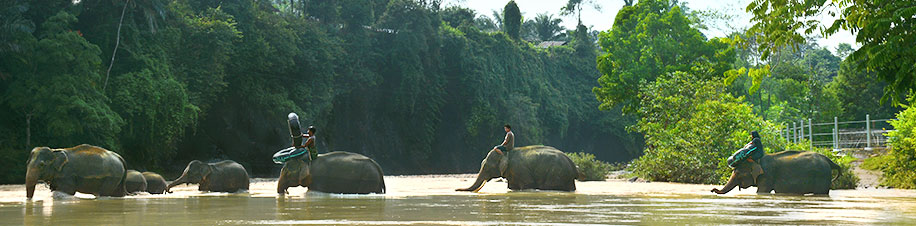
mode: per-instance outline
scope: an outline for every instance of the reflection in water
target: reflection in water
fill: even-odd
[[[338,195],[307,192],[302,188],[290,190],[291,194],[284,197],[275,197],[275,182],[270,180],[255,180],[249,192],[234,194],[197,192],[195,186],[176,187],[175,193],[166,195],[144,195],[121,198],[98,198],[82,195],[75,197],[52,197],[47,189],[36,191],[36,200],[25,202],[23,185],[0,186],[0,218],[3,224],[45,225],[127,225],[143,224],[186,225],[282,224],[295,225],[577,225],[604,224],[764,224],[910,224],[916,220],[916,192],[905,190],[834,190],[829,197],[754,195],[752,189],[724,196],[708,194],[709,185],[689,185],[664,183],[578,182],[579,192],[509,192],[502,182],[491,182],[479,193],[453,192],[453,188],[466,187],[474,175],[435,176],[386,177],[390,193],[382,195]]]

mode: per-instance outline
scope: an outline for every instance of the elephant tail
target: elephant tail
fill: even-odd
[[[575,168],[575,169],[577,173],[577,179],[580,181],[584,181],[586,180],[586,176],[585,175],[582,171],[577,165]]]
[[[379,182],[380,190],[382,194],[386,193],[386,187],[384,179],[384,174],[382,169],[378,163],[371,159],[369,159],[372,164],[377,170],[379,178]]]
[[[118,154],[114,152],[110,152],[112,153],[116,156],[117,156],[121,163],[124,169],[124,173],[122,175],[120,183],[117,186],[116,191],[114,191],[115,195],[115,196],[122,197],[127,195],[128,193],[126,189],[126,181],[127,169],[126,162],[123,158],[123,157]]]
[[[828,163],[829,163],[832,170],[836,170],[837,171],[837,175],[830,181],[835,181],[841,176],[843,172],[841,166],[840,166],[825,156],[826,159]]]

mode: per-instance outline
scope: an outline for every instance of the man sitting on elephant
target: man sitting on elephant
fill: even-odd
[[[509,124],[505,124],[504,129],[506,133],[506,135],[503,142],[499,145],[494,147],[492,150],[496,151],[501,154],[505,151],[509,151],[513,149],[514,149],[514,134],[511,130],[511,126]]]
[[[300,145],[292,144],[297,148],[305,148],[308,152],[310,161],[313,160],[318,157],[318,151],[317,146],[315,141],[316,137],[315,138],[316,128],[313,126],[309,126],[307,133],[302,135],[305,138],[307,138],[305,142],[304,142]]]
[[[753,177],[755,178],[759,175],[763,173],[763,171],[758,161],[765,155],[765,151],[764,151],[759,133],[756,131],[751,131],[751,136],[752,140],[748,143],[741,149],[737,151],[728,159],[728,163],[730,167],[735,168],[738,163],[745,161],[745,160],[751,164]]]

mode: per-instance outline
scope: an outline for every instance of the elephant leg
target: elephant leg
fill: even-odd
[[[76,192],[78,188],[77,184],[75,180],[71,178],[71,179],[61,179],[51,182],[50,188],[52,191],[56,191],[65,193],[71,195],[75,195]]]
[[[199,186],[198,190],[201,191],[212,191],[212,189],[210,185],[210,182],[206,177],[199,182]]]
[[[771,181],[770,180],[762,176],[758,178],[757,183],[757,193],[760,194],[770,194],[774,189],[774,188]]]

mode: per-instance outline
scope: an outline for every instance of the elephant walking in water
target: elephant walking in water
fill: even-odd
[[[204,163],[195,159],[189,163],[181,176],[166,187],[166,193],[172,187],[182,184],[189,183],[199,183],[199,191],[230,192],[236,192],[242,190],[247,190],[249,187],[249,177],[246,170],[242,165],[230,160],[213,163]]]
[[[813,152],[784,151],[779,153],[769,154],[759,159],[758,162],[763,170],[763,173],[754,178],[751,164],[745,163],[737,164],[728,182],[722,190],[713,188],[712,192],[719,194],[727,193],[736,187],[743,189],[753,186],[758,186],[757,194],[768,194],[772,192],[792,194],[828,194],[832,180],[832,170],[838,170],[837,177],[842,173],[839,166],[827,157],[821,154]]]
[[[151,194],[162,194],[166,191],[167,184],[163,177],[156,173],[147,171],[142,173],[142,175],[145,179],[147,184],[147,191]]]
[[[147,182],[144,176],[139,172],[135,170],[127,170],[125,185],[126,191],[129,193],[143,192],[147,191]]]
[[[72,195],[78,192],[93,194],[97,196],[111,196],[120,197],[127,194],[125,187],[126,165],[122,157],[116,153],[97,146],[83,144],[75,147],[63,149],[53,149],[46,147],[36,147],[31,152],[27,166],[26,181],[27,198],[31,199],[34,194],[34,188],[38,181],[44,181],[49,184],[52,191],[60,191]]]
[[[349,152],[336,151],[320,155],[309,163],[300,158],[291,159],[285,162],[280,174],[277,190],[278,194],[285,194],[288,187],[305,186],[311,191],[317,191],[329,193],[352,194],[367,194],[371,193],[384,194],[386,188],[381,167],[373,160],[363,155]]]
[[[562,152],[552,147],[538,145],[516,148],[503,154],[491,150],[482,162],[476,181],[470,188],[456,189],[456,191],[478,191],[488,180],[499,177],[504,177],[508,182],[508,188],[513,190],[534,189],[568,191],[576,191],[575,179],[581,177],[576,166],[569,157]]]

